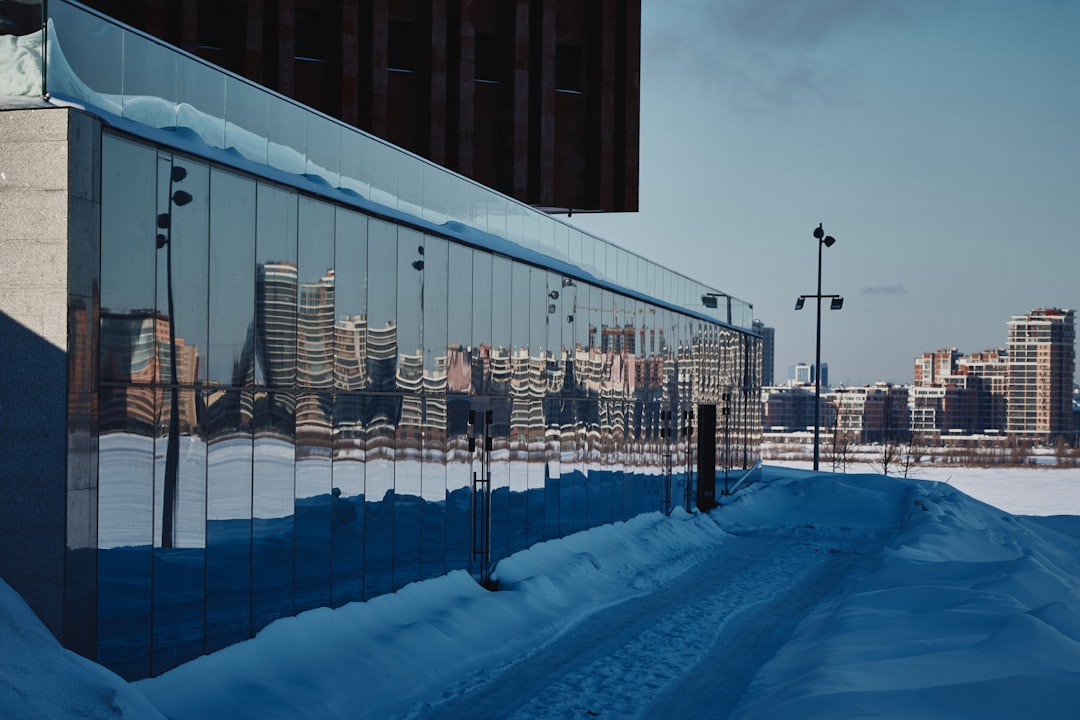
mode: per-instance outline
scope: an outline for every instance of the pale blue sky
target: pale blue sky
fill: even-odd
[[[817,245],[811,233],[820,221],[838,243],[824,252],[823,292],[845,296],[843,311],[823,310],[822,353],[833,383],[912,382],[914,356],[948,345],[969,353],[1006,344],[1008,319],[1036,307],[1080,308],[1080,2],[1072,0],[643,0],[642,20],[640,213],[572,216],[571,223],[755,304],[755,316],[776,329],[776,378],[783,382],[790,364],[813,361],[815,322],[813,306],[794,312],[795,297],[816,292]]]

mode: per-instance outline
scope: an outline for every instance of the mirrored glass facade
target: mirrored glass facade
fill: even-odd
[[[695,414],[703,403],[729,409],[716,467],[748,468],[757,460],[759,343],[751,334],[568,275],[305,195],[294,189],[106,131],[102,140],[102,248],[100,353],[98,659],[127,677],[145,676],[251,636],[272,620],[308,609],[362,600],[453,569],[466,569],[482,580],[500,558],[546,539],[688,502],[696,460]],[[145,229],[158,226],[157,245]],[[192,198],[179,206],[178,190]]]
[[[759,460],[761,338],[751,332],[748,305],[302,108],[70,4],[49,4],[51,41],[60,36],[67,66],[49,64],[49,84],[86,102],[99,122],[94,182],[100,197],[100,263],[68,267],[80,285],[97,283],[99,309],[88,331],[97,412],[72,425],[93,440],[70,446],[97,481],[85,512],[96,516],[95,562],[85,574],[97,608],[79,649],[128,679],[151,676],[251,636],[274,620],[306,610],[367,599],[460,568],[486,583],[497,561],[532,544],[637,515],[696,504],[702,469],[745,471]],[[715,417],[704,445],[698,417]]]

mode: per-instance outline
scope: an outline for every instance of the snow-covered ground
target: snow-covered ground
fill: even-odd
[[[660,717],[810,718],[815,717],[1076,717],[1080,696],[1080,470],[950,469],[938,480],[907,480],[868,474],[816,474],[801,467],[767,466],[762,482],[741,490],[709,514],[654,513],[535,546],[498,564],[499,591],[484,591],[462,572],[408,586],[399,592],[335,610],[317,610],[270,624],[255,638],[131,686],[100,667],[61,649],[11,590],[0,583],[0,708],[6,717],[243,717],[280,718],[491,717],[495,718]]]

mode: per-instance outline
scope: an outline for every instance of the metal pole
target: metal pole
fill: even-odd
[[[820,423],[820,390],[821,368],[821,314],[822,292],[822,257],[824,241],[819,238],[819,259],[818,264],[817,287],[816,351],[814,368],[815,378],[814,440],[813,461],[813,471],[819,471]]]

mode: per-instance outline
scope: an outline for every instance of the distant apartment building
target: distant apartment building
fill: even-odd
[[[842,388],[826,396],[829,405],[835,407],[836,418],[835,431],[844,434],[856,442],[882,442],[908,439],[910,432],[908,401],[909,388],[905,386],[896,386],[889,383],[878,383],[870,386]]]
[[[811,385],[814,381],[814,372],[813,365],[806,363],[798,363],[793,366],[789,366],[788,378],[789,382],[795,385]]]
[[[951,347],[924,354],[920,357],[915,359],[914,376],[914,385],[922,387],[939,385],[942,377],[957,375],[957,363],[961,354],[956,347]]]
[[[1007,433],[1010,437],[1039,442],[1051,442],[1057,437],[1074,435],[1076,428],[1072,398],[1075,367],[1075,313],[1071,310],[1044,308],[1013,317],[1009,322],[1008,347],[989,349],[965,356],[952,346],[923,354],[914,361],[914,385],[909,402],[912,432],[924,435],[990,434]]]
[[[1004,430],[1005,349],[987,350],[971,355],[964,355],[953,346],[924,354],[915,359],[913,388],[909,396],[909,407],[911,418],[911,432],[925,438],[951,434],[979,434]]]
[[[806,363],[799,363],[793,366],[789,366],[789,381],[797,385],[811,385],[815,383],[816,378],[816,374],[814,365]],[[821,363],[821,387],[829,387],[828,363]]]
[[[1050,440],[1073,432],[1072,390],[1075,367],[1075,314],[1073,310],[1044,308],[1032,310],[1025,315],[1014,316],[1008,323],[1008,355],[1006,363],[1007,398],[1006,417],[1008,434],[1013,437],[1040,440]]]
[[[1007,349],[1003,348],[994,348],[963,356],[958,361],[958,373],[966,379],[967,385],[975,394],[975,431],[983,433],[992,433],[1004,430],[1006,422],[1007,377],[1006,368]]]
[[[764,429],[768,432],[788,433],[793,432],[802,432],[813,428],[815,417],[814,408],[815,394],[812,388],[801,385],[762,387]],[[835,406],[824,394],[821,399],[820,423],[823,430],[830,430],[835,426],[837,414]]]

